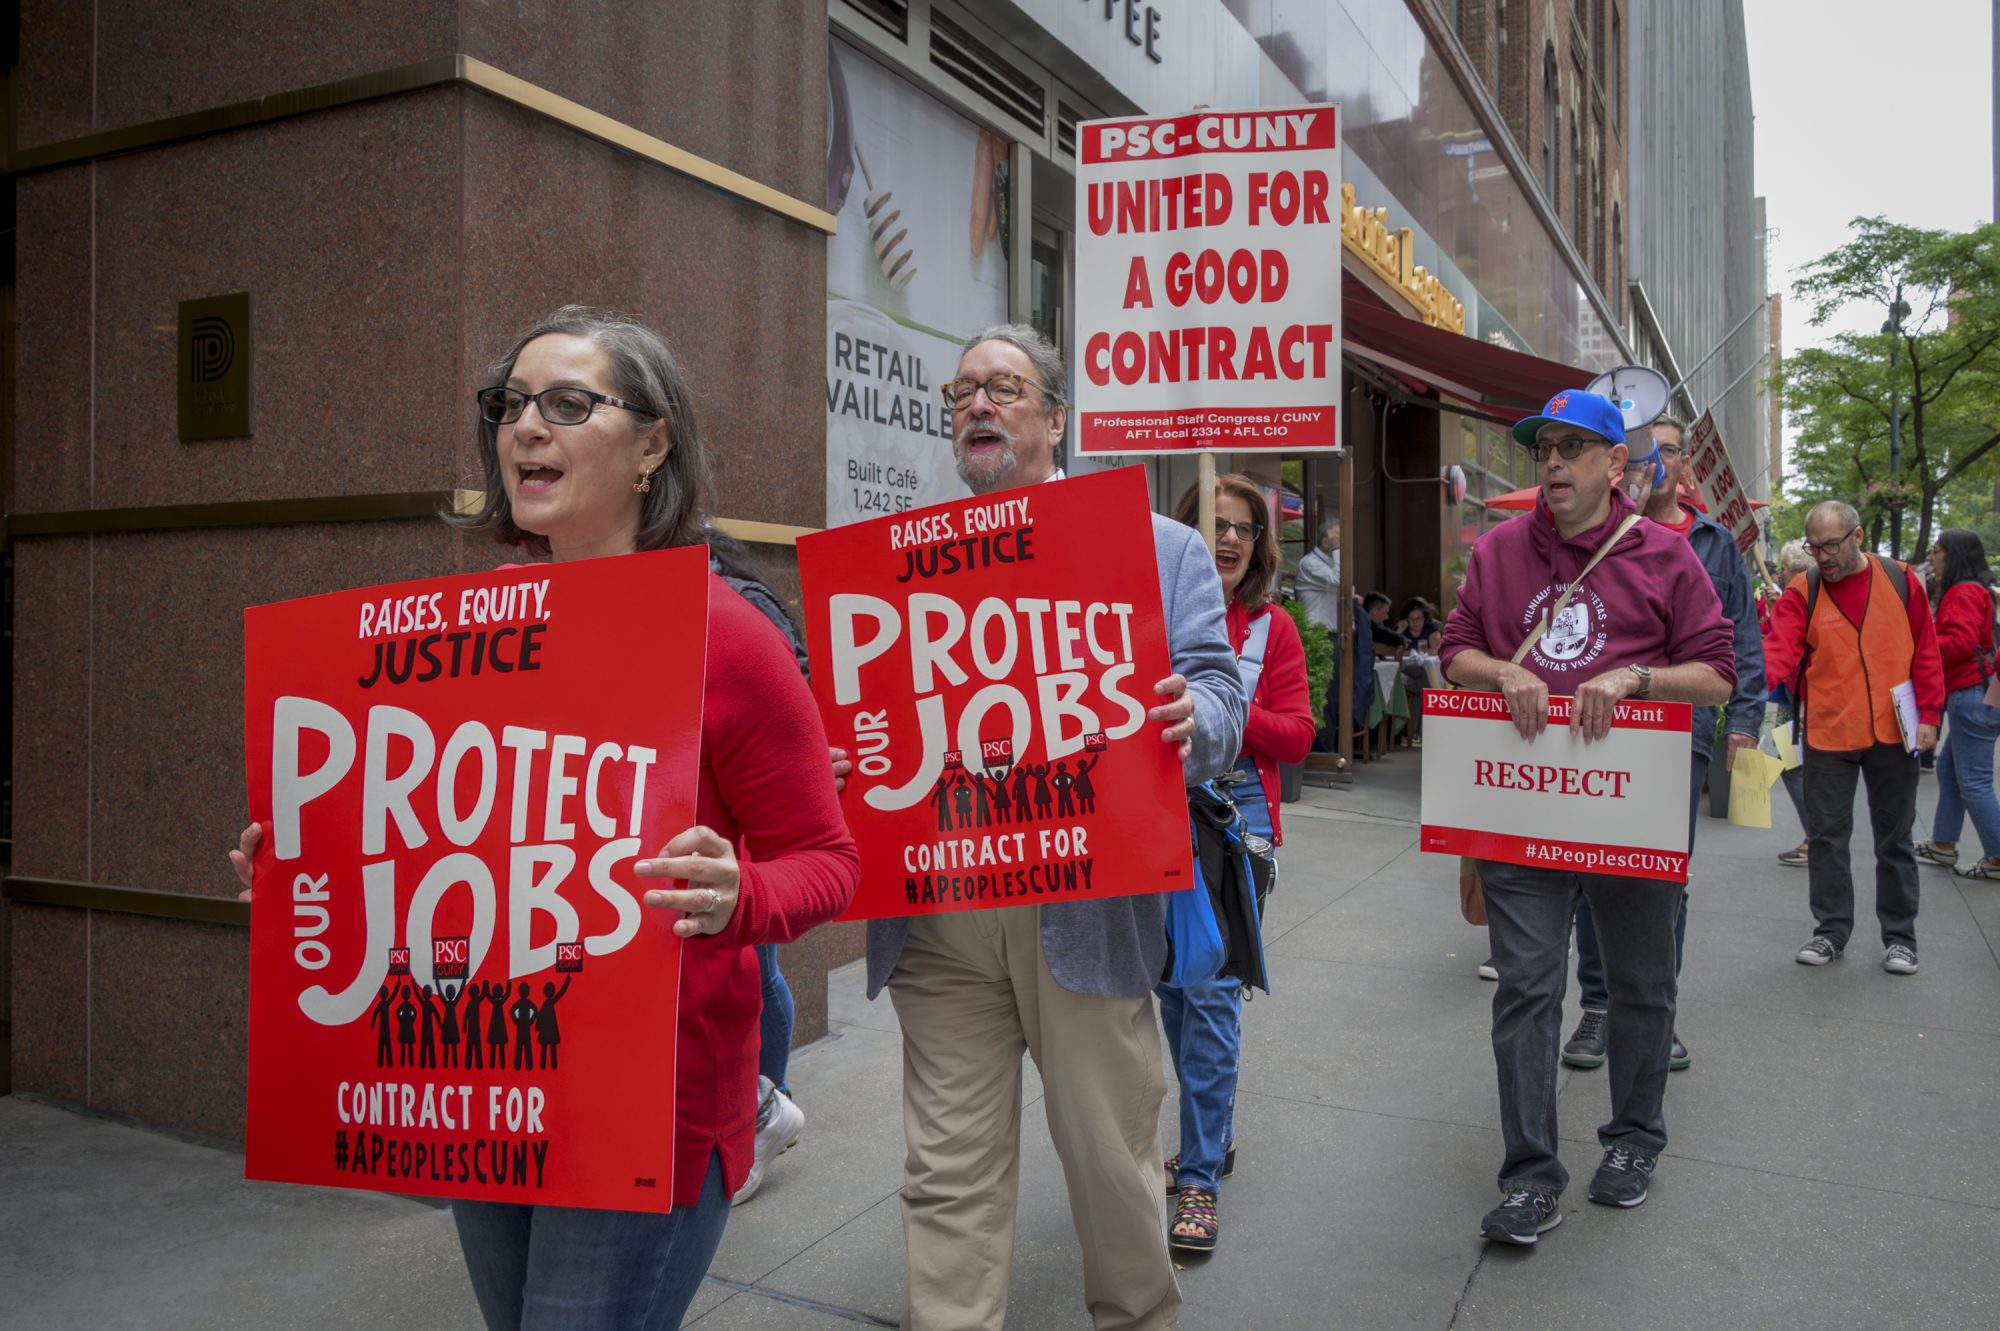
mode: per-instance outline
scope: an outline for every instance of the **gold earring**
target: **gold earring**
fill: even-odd
[[[634,491],[640,493],[649,493],[651,488],[651,481],[655,471],[642,471],[637,482],[633,486]]]

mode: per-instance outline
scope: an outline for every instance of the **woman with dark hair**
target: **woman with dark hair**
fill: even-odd
[[[758,1104],[757,1027],[761,985],[754,945],[792,940],[845,908],[858,881],[859,859],[828,782],[800,778],[824,770],[827,748],[821,721],[790,651],[772,623],[712,573],[695,824],[633,867],[638,877],[675,880],[642,894],[645,906],[672,913],[674,933],[682,937],[673,1209],[665,1214],[461,1201],[452,1206],[471,1282],[488,1327],[677,1328],[720,1241],[730,1203],[751,1169]],[[447,520],[557,562],[708,542],[707,471],[685,380],[671,352],[653,331],[627,320],[566,306],[520,336],[478,393],[484,498],[477,512]],[[251,826],[229,858],[246,888],[261,827]],[[741,554],[715,549],[725,567]]]
[[[1272,601],[1281,560],[1264,493],[1254,479],[1234,472],[1216,479],[1214,561],[1227,601],[1226,625],[1249,704],[1242,749],[1228,780],[1235,803],[1255,833],[1280,845],[1278,765],[1301,762],[1310,748],[1317,724],[1308,686],[1303,645],[1292,617]],[[1168,1241],[1175,1249],[1214,1250],[1219,1236],[1218,1192],[1221,1178],[1234,1170],[1232,1121],[1241,1050],[1241,980],[1217,977],[1190,986],[1157,988],[1162,1018],[1180,1085],[1180,1151],[1166,1162],[1167,1190],[1177,1199]],[[1199,490],[1191,487],[1175,508],[1175,519],[1192,527],[1198,522]]]
[[[1400,667],[1406,686],[1409,703],[1408,742],[1413,747],[1421,746],[1422,696],[1425,689],[1434,686],[1431,671],[1437,664],[1442,632],[1442,624],[1434,606],[1425,598],[1417,596],[1408,599],[1403,606],[1399,619],[1404,651]]]
[[[2000,738],[2000,709],[1986,704],[1985,693],[1994,668],[1994,581],[1980,538],[1968,529],[1948,529],[1941,533],[1929,554],[1932,585],[1938,588],[1937,643],[1946,678],[1948,730],[1936,766],[1940,789],[1931,839],[1916,846],[1918,856],[1953,868],[1964,877],[2000,880],[2000,802],[1994,790],[1994,742]],[[1969,814],[1985,857],[1968,869],[1956,870],[1959,857],[1957,839]]]

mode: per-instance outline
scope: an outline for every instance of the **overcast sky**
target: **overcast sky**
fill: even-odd
[[[1810,328],[1790,297],[1795,270],[1846,241],[1852,217],[1877,214],[1925,228],[1961,230],[1993,219],[1991,0],[1744,0],[1755,126],[1755,189],[1767,199],[1767,222],[1780,233],[1772,238],[1768,282],[1786,295],[1784,343],[1787,350],[1820,341],[1826,332]],[[1844,322],[1852,328],[1878,327],[1887,312],[1852,311]]]

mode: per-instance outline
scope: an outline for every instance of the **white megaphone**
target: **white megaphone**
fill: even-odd
[[[1617,367],[1594,378],[1587,387],[1587,391],[1608,398],[1619,410],[1627,433],[1648,427],[1665,411],[1671,396],[1671,386],[1664,374],[1645,366],[1627,365]],[[1650,460],[1654,467],[1653,486],[1664,484],[1665,469],[1655,444],[1646,457],[1638,457],[1636,450],[1627,449],[1632,461],[1639,463]]]

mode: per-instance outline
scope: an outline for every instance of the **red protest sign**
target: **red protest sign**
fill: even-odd
[[[690,548],[361,589],[246,610],[245,730],[251,816],[267,829],[253,864],[247,1177],[471,1199],[665,1211],[672,1177],[679,944],[665,916],[643,910],[632,865],[694,822],[709,583],[705,549]]]
[[[1158,699],[1151,686],[1171,672],[1145,480],[1135,468],[968,499],[802,537],[798,546],[813,685],[831,739],[855,758],[842,804],[862,857],[861,886],[844,918],[870,918],[1117,896],[1182,888],[1192,881],[1184,785],[1177,757],[1145,713]]]
[[[1086,122],[1079,127],[1077,190],[1078,422],[1081,453],[1151,453],[1203,449],[1295,452],[1329,450],[1338,444],[1341,260],[1341,152],[1336,107],[1318,105]]]

